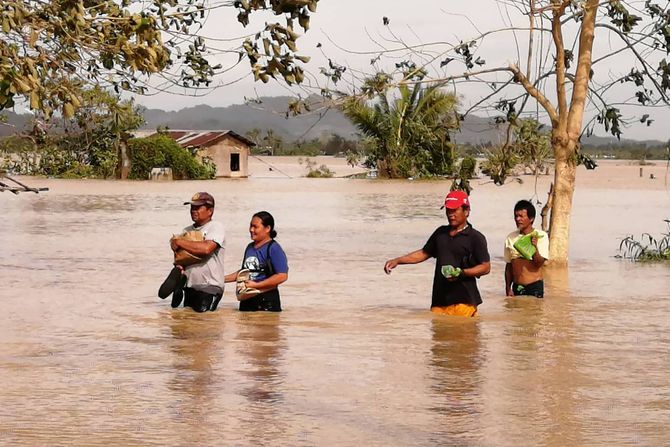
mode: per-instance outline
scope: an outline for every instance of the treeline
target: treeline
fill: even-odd
[[[629,160],[668,160],[670,144],[661,144],[654,146],[650,146],[643,144],[626,143],[621,145],[601,146],[594,146],[586,145],[582,147],[582,152],[596,158],[626,159]]]
[[[644,143],[637,144],[633,142],[628,142],[618,145],[584,145],[580,148],[582,153],[596,159],[612,159],[635,160],[666,160],[670,157],[669,152],[670,142],[667,144],[649,145]],[[482,158],[499,146],[489,142],[475,145],[471,144],[459,144],[458,147],[461,154]]]
[[[361,143],[356,139],[347,139],[336,134],[325,134],[318,138],[314,138],[309,140],[301,139],[294,141],[286,141],[272,129],[263,130],[256,128],[244,134],[246,137],[257,145],[252,149],[252,154],[259,155],[307,156],[328,155],[339,155],[354,152],[361,152],[363,149]]]
[[[34,117],[32,130],[0,139],[0,170],[26,175],[40,175],[64,178],[114,178],[147,179],[153,167],[171,167],[174,179],[207,179],[215,177],[216,167],[210,160],[197,157],[195,153],[180,146],[168,136],[160,134],[149,138],[133,138],[133,133],[144,121],[139,108],[131,101],[120,101],[118,97],[99,88],[83,91],[84,101],[71,118],[48,120]]]
[[[453,122],[456,99],[418,84],[411,89],[400,89],[399,98],[390,97],[378,104],[352,100],[345,108],[345,113],[359,129],[362,135],[349,139],[332,133],[316,138],[287,142],[272,129],[251,129],[244,136],[256,144],[251,154],[308,156],[329,155],[346,157],[347,163],[353,166],[360,164],[377,171],[380,177],[401,178],[422,178],[449,177],[464,182],[476,171],[486,175],[500,185],[512,176],[525,173],[546,174],[553,161],[549,134],[534,120],[516,120],[510,144],[458,144],[450,138],[457,125]],[[152,167],[171,167],[175,179],[205,179],[214,177],[217,168],[209,159],[198,157],[196,151],[183,148],[158,129],[158,135],[148,138],[133,138],[133,133],[145,122],[140,110],[130,101],[121,101],[117,96],[97,88],[85,91],[84,102],[70,119],[50,122],[35,118],[31,131],[0,139],[0,169],[18,174],[39,175],[70,178],[116,178],[147,179]],[[597,146],[586,145],[581,148],[578,161],[592,169],[597,158],[615,158],[641,160],[667,160],[670,155],[668,145],[652,145],[627,142],[620,145]],[[484,159],[478,167],[475,158]],[[460,187],[467,190],[469,185],[463,183]]]

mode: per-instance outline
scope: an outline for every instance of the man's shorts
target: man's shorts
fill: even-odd
[[[190,288],[185,288],[184,291],[185,296],[184,299],[184,307],[191,307],[194,311],[199,312],[211,311],[215,310],[221,298],[221,295],[217,295],[200,291]]]
[[[512,284],[512,290],[515,296],[533,296],[539,298],[543,298],[544,292],[544,284],[542,279],[538,281],[534,282],[527,285]]]
[[[463,303],[460,303],[447,306],[436,306],[431,308],[431,312],[444,315],[448,315],[470,317],[475,317],[477,314],[477,307],[473,305]]]

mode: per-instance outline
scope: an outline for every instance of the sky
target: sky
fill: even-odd
[[[445,50],[463,41],[468,41],[485,32],[507,28],[512,24],[518,28],[527,28],[529,20],[505,2],[493,0],[417,0],[413,1],[381,0],[320,0],[316,14],[312,14],[309,31],[298,40],[299,54],[311,56],[312,60],[304,67],[308,75],[302,88],[289,88],[284,83],[273,81],[267,84],[254,82],[246,60],[230,71],[214,79],[216,88],[203,96],[193,96],[193,92],[183,90],[173,94],[160,94],[136,97],[137,102],[147,107],[174,110],[204,104],[219,107],[242,103],[249,98],[284,95],[306,95],[319,92],[322,87],[333,87],[319,71],[328,64],[328,58],[348,68],[344,80],[335,87],[348,89],[377,68],[392,71],[396,62],[408,59],[397,52],[389,52],[373,66],[370,62],[384,50],[397,49],[403,45],[416,47],[412,60],[420,65],[431,60],[427,67],[431,76],[445,76],[463,73],[464,64],[451,61],[444,69],[439,63],[445,59]],[[526,67],[528,32],[524,30],[491,33],[472,52],[486,63],[481,68],[493,68],[520,62],[522,68]],[[220,8],[208,17],[202,35],[220,40],[208,40],[208,47],[219,49],[235,49],[242,36],[261,30],[266,21],[277,20],[271,15],[252,15],[249,27],[244,28],[236,21],[234,8]],[[636,124],[624,129],[624,138],[668,140],[670,136],[661,124],[670,118],[667,107],[657,108],[621,107],[623,117]],[[492,81],[499,85],[510,77],[507,73],[486,75],[485,82],[452,85],[459,96],[461,110],[467,110],[490,94]],[[600,83],[616,77],[623,71],[629,71],[632,61],[627,54],[602,61],[594,67]],[[610,36],[596,35],[595,55],[605,54],[618,48],[618,41]],[[613,101],[624,101],[633,97],[635,91],[626,85],[609,90]],[[238,60],[236,54],[225,56],[214,56],[213,60],[227,66]],[[650,126],[638,123],[638,117],[647,113],[656,121]],[[495,116],[500,112],[476,108],[474,113],[481,116]],[[516,97],[521,91],[518,87],[508,94]],[[587,120],[593,118],[595,111],[589,110]],[[573,36],[568,28],[566,33],[567,41]],[[605,131],[599,128],[595,134],[604,135]],[[539,110],[534,104],[527,111]],[[539,111],[537,118],[547,121]],[[382,17],[388,18],[388,25],[384,25]],[[540,42],[536,32],[535,43]],[[536,46],[536,54],[541,54]]]

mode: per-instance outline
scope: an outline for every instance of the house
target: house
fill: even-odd
[[[182,147],[197,150],[196,155],[201,158],[207,157],[216,164],[216,177],[239,178],[249,177],[248,160],[251,148],[256,144],[248,139],[230,130],[215,130],[211,131],[189,130],[170,130],[166,133]]]

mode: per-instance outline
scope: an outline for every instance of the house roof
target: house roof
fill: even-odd
[[[181,147],[206,147],[217,143],[226,136],[230,136],[251,147],[256,146],[254,142],[230,130],[211,130],[207,131],[197,130],[168,130],[167,134],[177,142]]]

